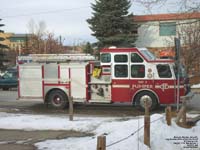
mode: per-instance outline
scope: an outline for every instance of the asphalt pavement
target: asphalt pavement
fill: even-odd
[[[0,90],[0,108],[17,108],[26,107],[34,105],[39,104],[43,105],[43,101],[33,100],[17,100],[18,96],[17,89],[13,89],[9,91],[4,91]],[[200,112],[200,94],[199,92],[195,92],[194,95],[191,100],[188,101],[187,105],[189,109],[189,110],[193,111],[197,111]]]
[[[18,96],[17,89],[13,89],[9,91],[4,91],[0,90],[0,102],[5,101],[15,101],[16,100]]]

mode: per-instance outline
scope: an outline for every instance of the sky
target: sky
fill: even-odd
[[[70,1],[62,0],[0,0],[1,9],[0,10],[0,18],[4,20],[0,22],[6,25],[2,28],[5,32],[20,33],[29,33],[28,27],[27,27],[30,20],[34,20],[35,23],[39,23],[40,21],[44,21],[46,25],[46,30],[53,33],[57,36],[63,36],[63,42],[67,45],[74,45],[89,41],[94,43],[96,40],[92,35],[91,37],[92,32],[89,27],[88,23],[85,21],[89,18],[91,18],[92,14],[91,3],[95,3],[95,0],[74,0]],[[163,0],[159,3],[153,7],[152,7],[150,12],[144,4],[138,3],[138,0],[132,0],[132,6],[129,11],[134,14],[141,15],[151,13],[164,13],[175,12],[177,8],[177,4],[176,0],[168,0],[168,2],[163,3]]]
[[[144,150],[150,149],[143,143],[144,135],[144,116],[140,116],[134,117],[131,116],[127,117],[105,117],[83,116],[74,116],[74,121],[69,121],[69,117],[66,115],[39,115],[14,113],[8,113],[0,112],[0,129],[14,129],[30,131],[41,130],[60,130],[84,132],[95,134],[93,136],[79,137],[70,137],[62,139],[52,139],[33,144],[40,150],[95,150],[97,143],[97,136],[105,134],[106,138],[106,143],[107,149],[112,150],[131,150],[135,149]],[[178,126],[175,122],[175,118],[173,118],[171,126],[167,126],[165,119],[165,114],[154,114],[150,117],[151,122],[150,131],[150,141],[151,149],[156,150],[181,150],[179,149],[187,150],[191,149],[195,150],[199,150],[200,136],[199,134],[200,130],[200,120],[194,127],[186,129]],[[11,142],[22,143],[20,144],[31,142],[32,139],[28,139],[23,141],[1,141],[0,143],[7,143]],[[194,117],[199,114],[187,114],[187,117]]]

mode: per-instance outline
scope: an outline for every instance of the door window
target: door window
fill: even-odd
[[[143,65],[131,65],[131,77],[134,78],[144,78],[145,76],[145,66]]]
[[[114,67],[115,71],[114,70],[115,77],[120,78],[124,77],[128,77],[128,65],[115,65],[115,69]]]
[[[172,76],[171,69],[170,71],[170,66],[166,64],[159,64],[158,66],[157,64],[157,69],[159,77],[162,78],[171,78]]]

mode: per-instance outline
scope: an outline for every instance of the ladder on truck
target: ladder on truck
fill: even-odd
[[[17,59],[18,63],[24,63],[37,62],[42,63],[49,62],[47,63],[54,62],[80,62],[84,61],[83,62],[95,60],[95,57],[89,54],[28,54],[30,55],[22,56],[18,56]]]

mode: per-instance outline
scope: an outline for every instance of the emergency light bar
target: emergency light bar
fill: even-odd
[[[18,62],[23,62],[27,63],[32,62],[60,62],[77,61],[88,61],[95,60],[95,57],[89,54],[30,54],[26,56],[18,56],[17,58]]]

